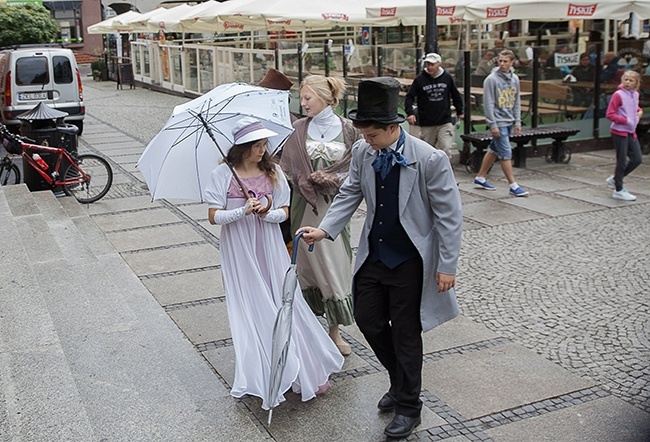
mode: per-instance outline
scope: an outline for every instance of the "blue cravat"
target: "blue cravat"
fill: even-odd
[[[405,136],[404,130],[400,128],[400,135],[395,150],[389,151],[386,149],[381,149],[381,152],[372,164],[375,172],[380,173],[381,179],[384,180],[392,168],[394,164],[398,164],[402,166],[408,166],[408,160],[399,151],[404,144]]]

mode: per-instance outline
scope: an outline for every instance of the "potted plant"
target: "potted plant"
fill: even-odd
[[[91,62],[91,67],[92,75],[94,80],[104,80],[102,81],[108,80],[108,73],[107,62],[100,60]]]

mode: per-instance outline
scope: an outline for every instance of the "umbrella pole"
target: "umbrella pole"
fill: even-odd
[[[213,134],[211,129],[208,124],[200,113],[194,115],[200,120],[208,134],[221,154],[224,159],[224,161],[231,171],[240,188],[246,199],[250,198],[251,196],[250,192],[243,183],[240,178],[237,174],[234,168],[227,159],[225,154],[217,142]],[[267,195],[267,207],[256,212],[262,214],[269,211],[272,205],[272,200],[271,195]]]

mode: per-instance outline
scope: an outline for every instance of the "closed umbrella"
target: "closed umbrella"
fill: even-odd
[[[299,241],[304,232],[300,232],[294,239],[290,266],[285,275],[282,292],[282,303],[275,320],[272,338],[272,349],[270,371],[268,400],[269,404],[268,426],[271,424],[273,407],[281,393],[280,388],[282,377],[286,363],[291,337],[294,295],[298,284],[298,274],[296,264],[296,260]],[[314,245],[309,246],[309,251],[313,250]]]

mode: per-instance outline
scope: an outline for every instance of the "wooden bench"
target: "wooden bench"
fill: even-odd
[[[576,134],[581,131],[579,129],[556,126],[547,126],[535,128],[527,127],[523,128],[520,134],[511,136],[509,140],[517,146],[513,150],[514,167],[526,167],[526,145],[530,142],[549,138],[554,139],[547,158],[554,162],[558,162],[568,163],[570,159],[570,150],[564,146],[564,142],[567,138]],[[479,170],[483,155],[483,151],[489,146],[492,140],[491,130],[466,134],[459,135],[463,141],[471,143],[477,150],[481,154],[473,156],[475,170]]]
[[[544,116],[553,116],[557,119],[563,116],[570,119],[578,115],[584,114],[588,109],[588,107],[571,105],[573,98],[570,86],[544,82],[538,82],[538,100],[537,114],[542,122]],[[533,92],[533,83],[529,80],[520,80],[521,92]],[[525,111],[532,114],[533,106],[532,99],[521,99],[521,108],[527,110]]]

